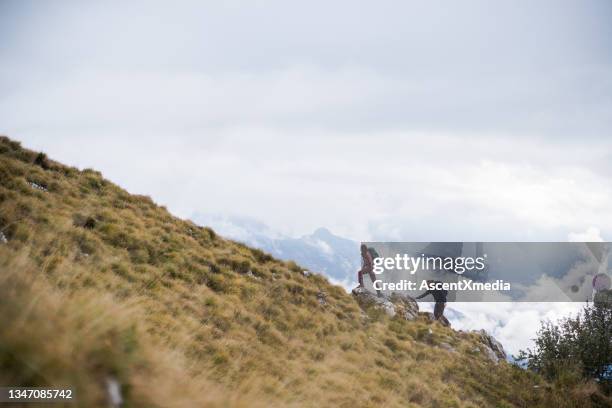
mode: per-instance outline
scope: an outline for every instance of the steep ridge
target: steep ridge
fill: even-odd
[[[5,137],[0,138],[0,330],[0,384],[26,386],[70,385],[76,388],[78,406],[108,406],[107,384],[118,383],[125,406],[339,406],[343,407],[382,406],[480,407],[569,406],[574,403],[550,390],[539,377],[500,360],[491,359],[485,334],[457,332],[434,322],[404,299],[385,299],[399,312],[389,313],[378,305],[348,294],[319,275],[307,273],[294,263],[276,260],[264,252],[218,237],[213,230],[174,217],[147,197],[131,195],[93,171],[63,166]]]

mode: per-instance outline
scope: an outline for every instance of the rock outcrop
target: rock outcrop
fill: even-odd
[[[498,341],[491,335],[483,329],[478,331],[473,331],[473,333],[477,334],[483,346],[482,349],[486,356],[492,361],[496,363],[507,358],[505,351],[501,343]]]
[[[415,299],[409,296],[396,293],[392,293],[389,297],[384,295],[380,297],[364,288],[358,287],[353,289],[352,294],[363,310],[373,309],[382,311],[390,317],[399,316],[408,321],[417,319],[420,315],[431,321],[435,321],[433,313],[429,312],[419,312],[419,306]],[[445,327],[450,327],[451,325],[447,318],[443,316],[437,321]]]
[[[419,307],[417,302],[412,298],[408,296],[395,293],[389,296],[382,296],[380,297],[364,288],[358,287],[352,290],[353,296],[364,311],[371,310],[378,310],[391,317],[399,316],[405,320],[415,320],[420,316],[424,316],[431,321],[435,321],[433,313],[429,312],[419,312]],[[491,335],[483,329],[478,331],[473,331],[477,336],[481,346],[474,348],[475,353],[482,353],[494,363],[505,360],[507,356],[502,344]],[[446,317],[443,316],[437,321],[445,327],[450,327],[450,323]],[[440,346],[450,351],[455,350],[449,345],[445,344]]]
[[[395,293],[388,297],[385,296],[379,297],[375,294],[370,292],[364,288],[358,287],[352,290],[352,294],[363,310],[373,309],[382,311],[390,317],[394,317],[398,315],[406,320],[414,320],[417,318],[419,309],[416,301],[410,297],[401,295]]]

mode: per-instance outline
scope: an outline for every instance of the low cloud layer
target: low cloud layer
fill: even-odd
[[[490,303],[485,305],[478,303],[454,303],[447,306],[459,313],[447,312],[451,317],[453,328],[467,330],[477,330],[484,329],[496,337],[504,346],[507,352],[515,356],[519,351],[534,347],[534,339],[542,321],[557,321],[561,318],[579,313],[585,305],[574,303]]]

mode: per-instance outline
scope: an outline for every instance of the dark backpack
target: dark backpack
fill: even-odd
[[[377,252],[373,247],[368,247],[368,251],[371,256],[373,261],[378,258],[380,258],[380,256]]]

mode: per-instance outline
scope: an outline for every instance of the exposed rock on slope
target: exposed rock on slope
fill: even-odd
[[[506,360],[507,356],[503,347],[501,343],[483,329],[478,331],[474,331],[479,337],[483,345],[484,352],[492,361],[496,363],[500,361]]]
[[[383,296],[379,297],[366,289],[364,288],[358,287],[352,290],[352,294],[360,306],[365,310],[376,310],[383,311],[387,316],[392,317],[399,315],[405,320],[409,321],[417,318],[419,311],[418,305],[416,301],[410,297],[394,294],[389,297]]]
[[[383,313],[392,318],[398,316],[407,321],[416,320],[419,316],[423,316],[430,321],[435,321],[433,313],[429,312],[419,312],[419,307],[417,302],[411,297],[394,293],[390,296],[378,296],[364,288],[358,287],[352,290],[352,294],[364,312],[378,312]],[[507,356],[501,343],[483,329],[472,331],[472,333],[476,334],[480,344],[472,350],[476,353],[482,352],[489,360],[496,364],[501,361],[505,361]],[[441,342],[439,347],[452,352],[456,352],[455,348],[445,342]],[[443,326],[450,327],[450,322],[443,316],[437,321]],[[427,335],[432,335],[430,330]]]

